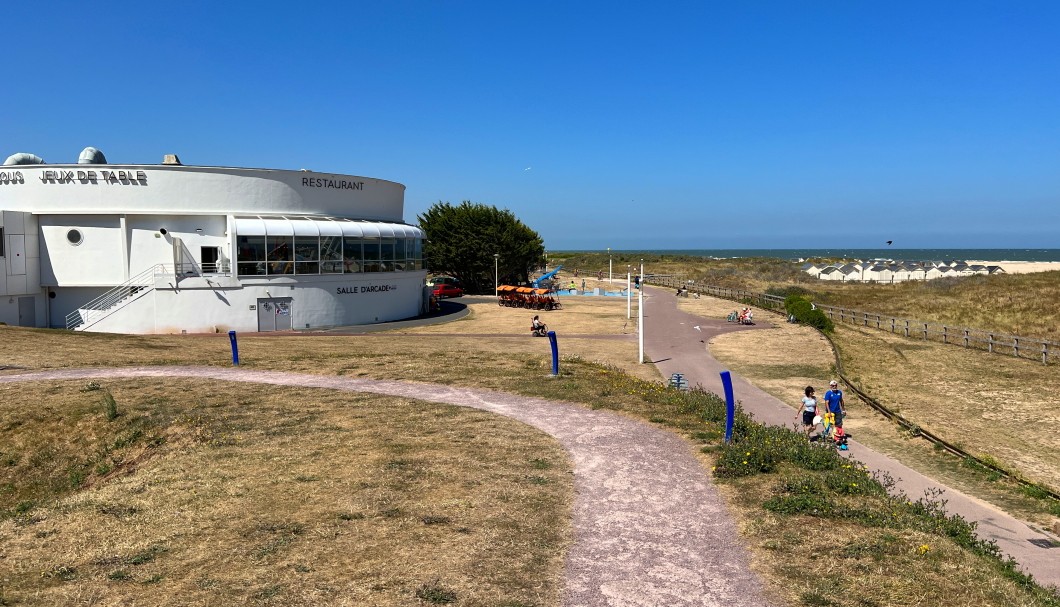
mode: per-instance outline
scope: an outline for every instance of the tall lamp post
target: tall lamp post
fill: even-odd
[[[644,360],[644,282],[643,259],[641,260],[639,280],[640,286],[638,296],[638,330],[639,352],[639,357],[638,364],[643,364]]]
[[[612,263],[611,250],[609,246],[608,248],[609,264],[609,284],[612,284],[612,278],[613,274],[612,269]]]
[[[633,316],[633,267],[629,264],[625,264],[625,320],[630,320]]]
[[[495,262],[495,297],[499,294],[498,268],[499,258],[499,254],[495,252],[494,256]]]

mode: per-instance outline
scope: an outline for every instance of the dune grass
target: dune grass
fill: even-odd
[[[450,597],[462,605],[545,605],[557,603],[573,488],[570,461],[554,440],[520,423],[476,410],[359,394],[190,380],[125,380],[100,383],[52,382],[0,386],[0,424],[4,437],[0,484],[0,604],[37,605],[90,604],[415,605],[418,596]],[[102,394],[112,394],[118,415],[108,420]],[[36,406],[24,407],[26,394],[40,395]]]

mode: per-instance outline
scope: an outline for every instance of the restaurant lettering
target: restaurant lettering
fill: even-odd
[[[398,287],[395,285],[360,285],[362,286],[342,287],[336,287],[336,294],[343,295],[349,295],[361,293],[372,293],[396,291]]]
[[[340,189],[363,190],[364,181],[350,181],[338,179],[305,177],[302,177],[302,185],[308,187],[314,187]]]

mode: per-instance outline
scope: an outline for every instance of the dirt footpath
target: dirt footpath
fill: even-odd
[[[481,390],[436,385],[213,367],[137,367],[106,369],[65,369],[0,376],[0,383],[24,381],[143,377],[186,377],[367,392],[482,409],[522,421],[555,437],[569,453],[574,464],[575,484],[573,542],[567,557],[563,604],[570,607],[639,606],[770,606],[761,581],[749,570],[749,558],[724,503],[701,464],[694,458],[690,445],[671,432],[606,411],[596,411],[569,404]]]

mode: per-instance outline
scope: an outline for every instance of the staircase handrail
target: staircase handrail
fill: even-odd
[[[168,274],[166,264],[155,264],[83,305],[66,316],[66,327],[71,330],[82,324],[85,320],[81,314],[81,310],[92,310],[105,311],[138,291],[137,287],[145,288],[153,286],[155,276]]]

